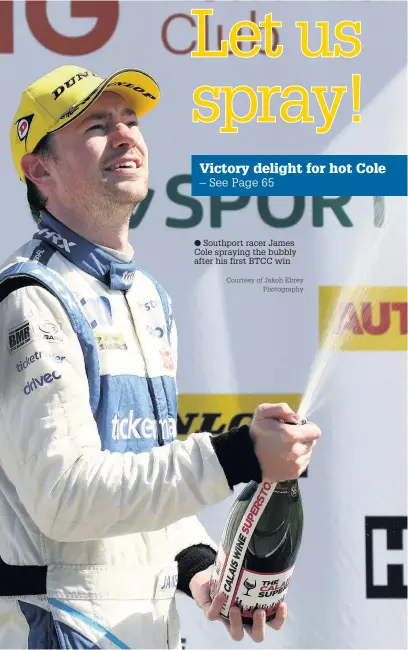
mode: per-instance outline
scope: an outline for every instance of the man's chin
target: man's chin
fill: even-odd
[[[115,197],[118,202],[122,203],[127,202],[136,204],[145,199],[148,193],[148,183],[147,179],[123,179],[113,185],[110,185],[109,190],[111,195]]]

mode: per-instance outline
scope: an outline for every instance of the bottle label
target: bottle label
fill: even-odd
[[[221,617],[228,618],[229,607],[240,606],[243,616],[251,619],[256,609],[264,609],[267,617],[273,616],[278,606],[284,599],[288,590],[294,567],[293,566],[282,572],[273,574],[264,574],[244,569],[239,572],[234,591],[231,596],[228,607],[224,607],[221,613]],[[224,550],[221,546],[218,552],[210,582],[210,591],[212,598],[217,594],[221,585],[223,592],[228,593],[233,575],[225,576],[225,569],[228,562],[228,555],[225,554]],[[220,584],[223,578],[223,585]]]
[[[236,590],[233,599],[232,604],[240,606],[243,616],[252,617],[255,609],[264,609],[267,617],[271,616],[275,611],[278,606],[284,599],[286,595],[294,568],[294,566],[280,573],[266,575],[256,572],[243,569],[240,574]]]

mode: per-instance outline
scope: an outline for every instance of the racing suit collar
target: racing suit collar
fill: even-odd
[[[123,262],[110,253],[85,239],[67,227],[46,211],[42,211],[40,228],[33,238],[42,240],[82,270],[96,278],[114,290],[128,290],[132,285],[137,268],[133,259],[129,262]]]

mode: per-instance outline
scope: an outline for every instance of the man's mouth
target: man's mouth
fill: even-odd
[[[106,171],[114,171],[118,169],[136,169],[141,166],[139,165],[141,164],[137,165],[135,161],[131,161],[127,162],[115,164],[109,167],[105,168]]]

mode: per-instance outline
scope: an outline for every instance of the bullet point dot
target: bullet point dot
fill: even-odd
[[[196,245],[194,246],[199,246],[201,245],[201,241],[199,240],[195,240],[194,244]]]

